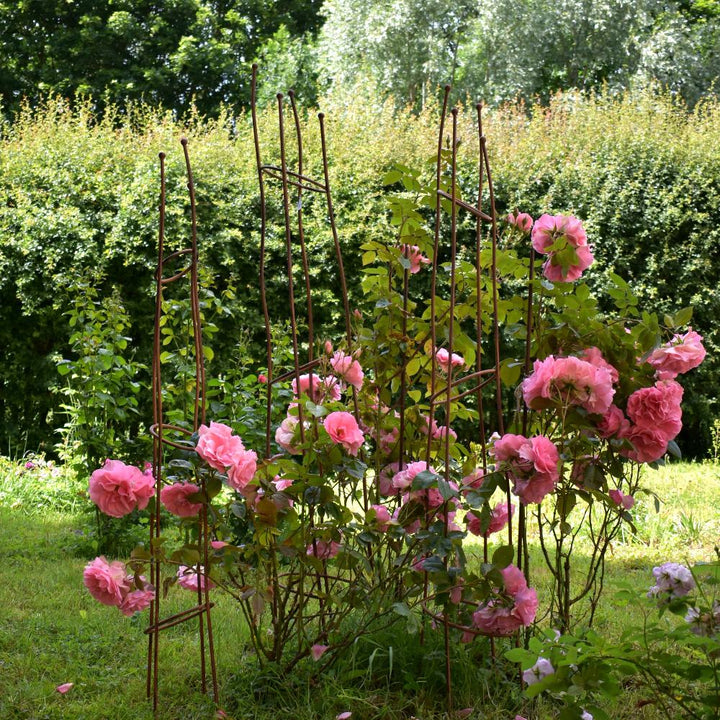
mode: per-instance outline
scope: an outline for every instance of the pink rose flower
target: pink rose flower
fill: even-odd
[[[297,381],[294,377],[291,384],[294,395],[299,398],[301,394],[306,394],[311,401],[315,403],[319,403],[325,400],[334,401],[340,400],[341,396],[341,388],[337,378],[331,375],[321,378],[317,375],[311,373],[309,374],[304,374],[300,376],[299,390]]]
[[[513,491],[520,499],[523,504],[540,503],[545,496],[553,491],[559,478],[559,453],[554,444],[545,436],[537,436],[529,439],[520,435],[506,434],[494,443],[493,452],[497,461],[504,464],[514,483]]]
[[[676,334],[669,342],[653,351],[646,361],[653,366],[661,380],[670,380],[700,365],[706,356],[706,351],[702,343],[703,337],[691,329],[684,335]]]
[[[616,505],[621,506],[626,510],[630,510],[634,505],[635,501],[633,496],[624,494],[620,491],[616,489],[612,489],[607,493],[611,499]]]
[[[378,479],[378,489],[381,496],[387,497],[396,495],[397,491],[393,484],[393,476],[399,472],[399,462],[393,462],[383,468],[380,473]]]
[[[258,382],[261,384],[267,384],[268,379],[266,375],[262,373],[258,375]]]
[[[364,378],[364,374],[360,363],[350,355],[346,355],[341,351],[336,351],[333,356],[330,363],[336,375],[350,385],[354,386],[359,391],[362,387]]]
[[[533,409],[542,409],[562,403],[567,403],[577,405],[594,414],[604,414],[609,410],[615,392],[610,372],[605,367],[597,367],[591,363],[575,357],[564,357],[556,358],[551,355],[541,361],[536,359],[533,368],[533,373],[522,382],[522,390],[526,404]]]
[[[392,478],[392,486],[397,490],[403,490],[410,487],[415,476],[428,469],[427,465],[425,461],[410,462],[403,470],[398,470]]]
[[[446,348],[441,348],[436,350],[435,355],[436,361],[441,370],[446,374],[449,374],[451,367],[464,367],[465,361],[461,355],[454,353],[450,354]]]
[[[234,464],[236,456],[245,450],[244,446],[240,437],[234,434],[230,427],[222,423],[211,422],[209,426],[202,424],[198,430],[199,437],[196,448],[197,454],[212,467],[220,472],[225,472],[226,469]]]
[[[154,480],[151,475],[146,475],[137,467],[127,465],[120,461],[107,459],[102,468],[96,470],[92,473],[89,483],[89,494],[91,499],[103,513],[113,517],[121,517],[128,514],[137,507],[142,510],[147,506],[149,499],[154,493]]]
[[[416,245],[410,246],[405,244],[401,246],[402,255],[410,261],[410,266],[409,271],[412,275],[418,273],[424,264],[429,264],[431,261],[421,253],[420,248]]]
[[[619,381],[619,373],[617,369],[605,360],[601,352],[597,347],[591,346],[580,353],[580,358],[590,363],[596,367],[605,369],[609,372],[612,383],[615,384]]]
[[[341,546],[339,542],[333,540],[329,541],[319,539],[308,545],[306,549],[306,555],[316,557],[322,559],[331,559],[337,555]]]
[[[83,579],[84,584],[92,596],[102,604],[114,606],[119,606],[122,602],[129,589],[125,564],[119,561],[108,563],[104,556],[99,556],[84,568]]]
[[[207,583],[208,590],[215,587],[215,583],[204,574],[204,568],[202,565],[198,567],[200,572],[199,576],[195,567],[188,567],[180,564],[177,571],[178,585],[184,589],[197,592],[199,586],[203,592]]]
[[[463,477],[461,489],[465,491],[472,489],[479,489],[482,485],[484,480],[485,474],[482,468],[478,467],[473,470],[468,476]]]
[[[228,484],[236,490],[240,490],[249,484],[254,477],[257,467],[257,454],[253,451],[243,450],[237,454],[232,465],[228,470]]]
[[[380,532],[385,532],[388,528],[392,518],[388,509],[382,505],[374,504],[370,506],[375,513],[374,523]]]
[[[633,393],[629,398],[627,404],[627,414],[631,421],[636,425],[642,428],[652,429],[663,433],[668,441],[674,438],[679,432],[682,426],[681,417],[682,417],[681,402],[683,394],[682,386],[674,380],[656,382],[655,387],[642,388]]]
[[[620,454],[630,459],[640,463],[650,463],[659,459],[665,454],[669,440],[665,432],[656,428],[644,427],[635,425],[631,427],[626,436],[633,446],[633,450],[621,449]]]
[[[480,518],[472,513],[467,514],[468,522],[468,529],[473,535],[487,537],[502,530],[507,524],[509,519],[514,513],[515,506],[506,502],[499,502],[492,511],[490,522],[487,530],[483,533],[481,530],[481,525]]]
[[[146,589],[132,591],[127,593],[119,607],[120,611],[126,616],[131,616],[136,612],[142,612],[148,607],[155,598],[155,594],[154,589],[147,589],[152,587],[146,584]]]
[[[533,218],[527,213],[519,213],[515,215],[511,212],[507,217],[506,221],[510,224],[516,226],[522,233],[530,233],[533,225]]]
[[[543,272],[548,279],[554,282],[570,282],[579,279],[583,271],[591,265],[594,259],[587,242],[587,236],[580,220],[572,216],[554,215],[543,214],[534,224],[531,237],[532,246],[538,252],[549,256],[543,267]],[[569,266],[564,271],[559,257],[567,258],[568,253],[571,253]]]
[[[600,437],[607,439],[612,437],[621,438],[626,437],[630,429],[630,423],[622,412],[622,410],[613,404],[603,416],[597,427]]]
[[[334,442],[342,445],[350,455],[356,456],[364,441],[364,436],[357,423],[356,419],[351,413],[342,411],[337,411],[326,416],[323,424],[326,431]]]
[[[288,413],[288,414],[277,429],[275,435],[275,439],[279,446],[291,454],[301,454],[301,450],[292,444],[296,427],[299,421],[298,418]]]
[[[200,492],[200,487],[194,484],[188,483],[175,483],[171,485],[163,487],[160,494],[161,501],[168,511],[177,516],[182,517],[191,517],[197,515],[202,508],[202,503],[192,502],[188,500],[188,496]]]

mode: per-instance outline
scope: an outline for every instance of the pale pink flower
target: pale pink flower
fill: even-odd
[[[412,482],[416,475],[428,469],[427,465],[425,461],[416,461],[408,464],[403,470],[399,470],[392,478],[392,485],[395,489],[400,490],[408,489],[412,484]]]
[[[357,423],[356,419],[351,413],[342,411],[336,411],[326,416],[323,425],[328,434],[334,442],[343,446],[350,455],[356,456],[364,441],[364,436]]]
[[[522,676],[524,682],[528,685],[536,684],[546,677],[554,673],[555,670],[550,661],[545,658],[540,657],[532,667],[524,671]]]
[[[71,683],[64,683],[60,685],[59,685],[55,688],[58,693],[62,694],[66,694],[74,685],[74,683],[69,682]]]
[[[311,648],[310,652],[314,661],[317,662],[322,656],[329,648],[329,646],[320,644],[314,644]]]
[[[215,583],[204,574],[204,568],[201,564],[199,567],[199,575],[196,568],[179,565],[177,573],[178,585],[187,590],[197,591],[199,586],[202,591],[204,591],[207,583],[207,588],[211,589],[215,587]]]
[[[485,474],[482,468],[478,467],[473,470],[468,476],[463,477],[461,485],[461,489],[464,491],[471,489],[479,489],[482,485],[484,480]]]
[[[324,350],[327,355],[332,355],[333,353],[333,346],[331,341],[330,340],[326,340],[324,344]]]
[[[648,597],[656,597],[665,596],[660,599],[672,599],[684,597],[697,586],[691,572],[686,566],[671,562],[667,562],[659,566],[653,568],[653,574],[655,578],[656,584],[649,589]]]
[[[217,550],[223,549],[225,547],[229,545],[230,544],[224,541],[214,540],[216,541],[211,541],[210,545],[211,545],[212,549]]]
[[[319,403],[325,400],[334,401],[340,400],[341,396],[341,389],[340,384],[336,377],[329,375],[323,378],[311,373],[311,374],[300,375],[299,392],[298,387],[297,379],[294,377],[291,384],[294,395],[298,397],[302,394],[306,394],[314,403]]]
[[[192,502],[187,497],[200,492],[200,487],[194,484],[175,483],[172,485],[163,487],[160,494],[161,502],[169,512],[180,517],[189,517],[197,515],[202,508],[202,503]]]
[[[530,439],[520,435],[506,434],[494,443],[493,450],[496,460],[504,465],[514,483],[513,492],[517,494],[523,504],[540,503],[545,496],[553,491],[559,478],[559,454],[555,445],[546,436],[536,436]]]
[[[282,492],[292,486],[294,480],[281,478],[278,474],[272,482],[278,492]]]
[[[243,450],[235,456],[233,464],[228,470],[228,484],[237,491],[247,486],[252,480],[255,474],[257,467],[257,454],[253,451]]]
[[[448,433],[453,440],[457,440],[457,433],[452,429],[447,426],[443,425],[441,426],[437,426],[436,430],[433,433],[433,438],[443,440],[447,437]]]
[[[438,365],[445,374],[449,374],[451,368],[459,367],[462,368],[465,364],[465,360],[461,355],[454,353],[451,354],[446,348],[441,348],[436,350],[435,355],[436,361]]]
[[[243,453],[245,449],[240,437],[234,434],[233,429],[224,424],[211,421],[209,426],[201,425],[198,430],[198,440],[196,448],[197,454],[212,467],[220,472],[225,472],[226,468],[233,465],[238,454]]]
[[[364,374],[360,363],[350,355],[346,355],[341,351],[336,351],[333,356],[330,363],[336,375],[350,385],[354,386],[359,391],[362,387],[364,378]]]
[[[92,596],[102,604],[114,606],[119,606],[122,602],[129,589],[125,564],[119,561],[108,563],[104,556],[100,556],[89,563],[84,569],[83,578],[84,584]]]
[[[348,711],[343,712],[336,715],[336,716],[335,720],[349,720],[352,716],[352,712]]]
[[[394,427],[387,431],[380,430],[379,447],[382,454],[390,454],[397,443],[399,438],[399,427]]]
[[[341,546],[339,542],[333,540],[329,541],[318,539],[306,547],[306,555],[316,557],[322,559],[331,559],[337,555]]]
[[[490,523],[484,534],[481,530],[481,525],[480,518],[472,513],[467,514],[468,522],[468,530],[474,535],[488,537],[493,534],[502,530],[507,524],[509,519],[514,513],[515,506],[506,502],[501,502],[496,505],[491,514]]]
[[[706,356],[706,351],[702,343],[703,337],[691,329],[684,335],[676,334],[669,342],[653,351],[646,361],[654,367],[660,379],[665,380],[674,379],[678,374],[682,374],[700,365]]]
[[[301,450],[293,444],[295,429],[299,422],[298,418],[288,413],[286,417],[278,427],[275,434],[275,439],[279,446],[291,454],[300,454]]]
[[[522,390],[526,404],[533,409],[543,409],[561,403],[567,403],[581,406],[591,414],[604,414],[609,410],[615,393],[610,372],[605,367],[597,367],[591,363],[575,357],[564,357],[556,358],[551,355],[541,361],[536,359],[533,368],[533,373],[522,382]]]
[[[412,275],[418,273],[423,265],[432,262],[428,258],[423,255],[420,249],[417,245],[407,245],[405,244],[401,246],[402,255],[410,261],[410,266],[409,271]]]
[[[154,481],[153,476],[144,474],[139,468],[125,464],[121,461],[107,459],[103,467],[92,472],[89,483],[89,494],[91,499],[103,513],[113,517],[121,517],[128,514],[137,507],[140,511],[146,507],[150,498],[154,493]]]
[[[393,462],[383,468],[378,477],[378,484],[379,494],[385,497],[393,496],[396,495],[397,491],[393,484],[393,477],[399,472],[400,462]]]

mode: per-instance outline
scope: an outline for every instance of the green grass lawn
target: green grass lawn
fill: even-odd
[[[145,696],[146,616],[129,619],[93,600],[82,585],[82,571],[87,560],[74,554],[86,517],[13,505],[11,488],[0,479],[0,604],[0,719],[134,720],[153,717]],[[218,593],[214,615],[222,705],[233,718],[333,719],[339,712],[353,711],[353,720],[408,719],[429,720],[442,717],[442,700],[432,696],[443,685],[439,646],[433,639],[426,644],[426,657],[417,661],[417,639],[408,637],[401,626],[393,633],[360,641],[349,659],[320,681],[314,680],[309,666],[290,681],[258,670],[248,647],[244,622],[235,604]],[[599,630],[612,636],[634,619],[613,605],[613,587],[629,581],[643,593],[652,582],[651,568],[660,562],[710,559],[720,536],[720,465],[679,463],[647,476],[647,484],[664,500],[658,514],[650,497],[641,497],[634,512],[638,535],[627,534],[613,544],[608,559],[605,601],[597,623]],[[197,627],[193,622],[165,631],[161,637],[161,718],[187,720],[215,717],[212,705],[199,689]],[[524,705],[516,688],[496,681],[477,659],[488,649],[478,641],[460,652],[455,672],[458,689],[458,707],[475,707],[471,718],[498,720],[524,712],[528,718],[553,718],[550,705]],[[638,711],[632,691],[612,714],[616,719],[659,718],[652,706]],[[162,609],[168,613],[187,606],[188,597],[174,588]],[[543,583],[538,554],[533,553],[541,598]],[[70,681],[75,686],[64,696],[54,687]]]

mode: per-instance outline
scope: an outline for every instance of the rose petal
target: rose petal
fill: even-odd
[[[60,685],[55,688],[57,692],[61,693],[59,694],[64,694],[68,692],[74,685],[74,683],[65,683]]]

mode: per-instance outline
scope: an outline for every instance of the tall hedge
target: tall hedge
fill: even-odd
[[[70,107],[61,100],[49,100],[41,109],[23,112],[12,125],[3,126],[0,144],[0,373],[0,447],[9,452],[51,447],[63,419],[51,387],[60,383],[54,361],[69,354],[67,313],[76,278],[91,273],[109,289],[116,286],[131,316],[133,339],[140,360],[148,361],[151,343],[153,276],[157,241],[158,151],[168,152],[168,242],[175,248],[188,242],[187,197],[179,136],[188,136],[197,187],[201,251],[210,289],[217,294],[230,287],[235,294],[213,318],[219,328],[212,341],[215,352],[209,372],[218,372],[233,357],[241,329],[248,329],[254,341],[247,351],[260,366],[263,361],[258,343],[262,326],[257,283],[258,249],[258,198],[249,119],[243,112],[210,121],[194,116],[184,124],[144,106],[96,121],[86,106]],[[681,441],[687,455],[707,452],[720,377],[720,331],[713,320],[720,315],[718,228],[720,224],[720,103],[709,103],[688,114],[666,97],[646,94],[620,97],[557,96],[549,107],[507,108],[488,114],[486,127],[500,212],[516,206],[528,212],[573,211],[585,218],[598,260],[593,274],[600,289],[607,269],[628,277],[650,309],[670,312],[691,304],[694,308],[693,327],[705,336],[710,358],[686,383],[686,431]],[[386,215],[382,177],[394,161],[424,167],[436,144],[436,111],[431,108],[418,117],[362,97],[328,111],[328,132],[335,205],[354,306],[363,307],[359,287],[360,245],[371,237],[393,237]],[[321,324],[332,320],[339,291],[324,207],[317,197],[306,197],[304,205]],[[283,316],[282,232],[270,233],[272,313]],[[320,176],[318,124],[313,112],[302,119],[309,174]],[[263,147],[269,162],[277,159],[275,108],[262,112]],[[468,112],[460,120],[464,141],[463,172],[473,174],[475,145]],[[149,402],[141,408],[147,421]]]

